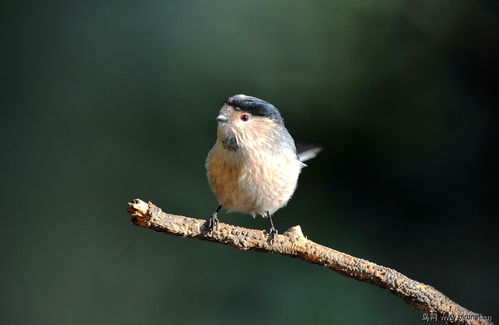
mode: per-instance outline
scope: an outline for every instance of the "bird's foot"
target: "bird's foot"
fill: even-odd
[[[215,229],[219,223],[219,222],[216,211],[207,221],[205,224],[205,227],[209,232]]]
[[[272,245],[274,243],[277,236],[278,232],[276,228],[272,226],[269,230],[269,241]]]

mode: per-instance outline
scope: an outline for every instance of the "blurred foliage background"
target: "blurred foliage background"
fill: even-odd
[[[4,324],[302,324],[306,322],[349,324],[422,324],[421,315],[387,292],[299,260],[255,252],[240,252],[225,246],[168,236],[129,225],[126,202],[137,197],[154,202],[168,212],[203,218],[210,216],[217,204],[206,182],[204,160],[215,139],[216,113],[224,99],[239,92],[260,97],[279,107],[294,138],[321,143],[326,150],[303,171],[295,198],[274,219],[281,232],[298,223],[309,238],[337,249],[394,268],[412,278],[432,285],[469,309],[497,318],[498,261],[497,216],[497,132],[498,4],[493,1],[394,1],[388,0],[338,1],[161,1],[145,1],[26,1],[1,4],[2,70],[0,135],[2,140],[1,179],[2,200],[0,322]],[[266,230],[268,221],[239,214],[221,214],[221,221]]]

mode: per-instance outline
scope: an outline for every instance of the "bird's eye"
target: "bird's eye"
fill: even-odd
[[[248,121],[250,116],[248,115],[250,114],[244,113],[240,115],[240,119],[243,121]]]

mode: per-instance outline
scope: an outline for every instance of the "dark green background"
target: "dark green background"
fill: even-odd
[[[497,110],[498,8],[495,1],[400,1],[376,0],[354,1],[28,1],[2,6],[1,169],[2,196],[0,322],[6,324],[302,324],[311,321],[322,324],[422,324],[421,315],[398,298],[380,289],[296,259],[255,252],[239,252],[226,246],[168,236],[132,226],[126,213],[127,201],[137,197],[154,202],[169,212],[207,218],[217,205],[205,179],[204,160],[215,139],[216,113],[224,99],[239,92],[263,98],[278,106],[293,137],[323,144],[324,152],[303,171],[298,189],[289,205],[274,216],[280,231],[299,223],[309,239],[395,269],[417,280],[432,285],[469,309],[497,318],[498,261],[497,198],[492,192],[497,185]],[[220,220],[248,227],[267,229],[267,221],[245,215],[223,213]]]

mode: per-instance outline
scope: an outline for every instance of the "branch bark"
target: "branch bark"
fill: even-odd
[[[300,226],[294,226],[281,235],[277,235],[274,242],[270,243],[268,234],[264,231],[244,228],[223,223],[219,223],[215,230],[208,232],[205,227],[205,220],[170,214],[164,212],[152,203],[136,199],[129,203],[128,211],[132,216],[131,223],[138,226],[173,235],[187,237],[216,242],[232,246],[240,250],[255,250],[296,257],[308,262],[326,267],[348,277],[375,285],[388,291],[403,299],[407,304],[423,313],[427,320],[440,320],[450,324],[493,324],[490,317],[475,313],[459,305],[431,286],[415,281],[392,269],[335,250],[321,245],[309,240],[303,235]]]

